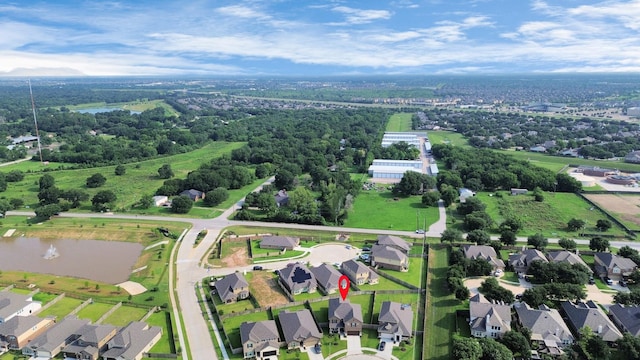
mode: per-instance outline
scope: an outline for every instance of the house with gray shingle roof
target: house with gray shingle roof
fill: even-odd
[[[63,348],[69,345],[77,339],[77,331],[91,322],[85,319],[79,319],[74,316],[68,316],[61,321],[50,328],[45,332],[33,340],[26,346],[22,350],[22,354],[34,357],[53,358],[61,352]]]
[[[411,244],[399,237],[390,235],[378,235],[377,240],[377,245],[385,245],[399,250],[406,254],[408,253],[411,247]]]
[[[614,323],[621,329],[629,333],[634,336],[640,336],[640,306],[627,306],[619,304],[614,304],[609,307],[609,314]]]
[[[243,322],[240,326],[240,335],[243,348],[243,354],[245,359],[254,358],[260,360],[279,355],[280,342],[280,337],[275,320],[264,320],[266,321],[252,322]]]
[[[593,272],[580,256],[575,253],[565,250],[560,251],[554,251],[548,252],[548,258],[550,262],[567,262],[572,265],[576,264],[580,264],[582,265],[591,272]]]
[[[197,201],[201,200],[205,198],[205,193],[201,191],[194,189],[183,190],[179,195],[181,196],[185,196],[189,197],[192,201]]]
[[[371,265],[375,267],[390,269],[398,271],[408,271],[409,264],[409,260],[406,254],[395,248],[389,246],[376,244],[372,246],[370,258],[371,258]]]
[[[482,337],[501,338],[507,332],[511,330],[511,306],[501,303],[488,301],[482,294],[478,293],[470,299],[469,305],[470,317],[469,323],[472,336],[477,337]]]
[[[341,263],[341,270],[351,281],[357,285],[370,284],[377,284],[379,279],[378,274],[371,270],[369,267],[362,263],[354,260],[349,260]]]
[[[2,349],[9,350],[20,350],[32,340],[41,334],[55,324],[54,317],[42,318],[30,315],[31,316],[17,316],[5,322],[0,324],[0,353]]]
[[[538,353],[553,355],[560,355],[564,353],[563,348],[571,345],[574,341],[574,337],[559,313],[558,310],[549,308],[545,305],[541,305],[538,310],[530,307],[525,303],[514,304],[519,324],[531,330],[531,341],[537,343],[539,347]]]
[[[310,270],[314,275],[316,279],[318,285],[323,292],[327,295],[335,293],[338,289],[338,281],[342,274],[338,271],[331,265],[322,263],[320,266],[310,268]]]
[[[594,254],[594,271],[601,277],[608,277],[613,280],[619,280],[626,276],[629,276],[637,268],[637,264],[630,259],[607,252],[598,252]]]
[[[463,253],[467,259],[473,260],[476,259],[481,259],[487,261],[492,267],[494,271],[498,269],[504,270],[505,266],[504,262],[500,259],[498,257],[493,247],[485,245],[463,245],[462,248]]]
[[[566,316],[569,326],[573,329],[576,334],[579,334],[581,329],[588,326],[592,330],[593,334],[600,337],[605,341],[611,343],[622,337],[621,333],[614,324],[598,306],[595,302],[591,301],[574,303],[566,301],[561,303],[561,308]]]
[[[30,295],[19,294],[8,291],[2,291],[0,294],[0,323],[7,321],[16,316],[26,316],[32,314],[41,308],[41,303],[33,301]]]
[[[313,273],[304,265],[297,263],[289,264],[283,269],[279,270],[279,283],[289,292],[293,295],[296,295],[304,292],[313,293],[317,290],[317,281]]]
[[[117,334],[108,342],[107,349],[102,356],[102,360],[138,360],[142,359],[144,353],[149,352],[152,347],[161,339],[162,333],[162,328],[157,326],[150,326],[143,322],[134,321],[129,323],[127,326],[119,330]]]
[[[410,305],[397,303],[398,302],[385,301],[382,304],[378,318],[378,337],[381,339],[387,339],[394,342],[394,343],[411,338],[413,329],[413,312]]]
[[[216,281],[214,287],[222,302],[227,303],[235,302],[239,300],[246,299],[249,297],[249,285],[245,277],[240,273],[236,272]]]
[[[533,261],[541,261],[548,262],[548,261],[544,254],[540,251],[536,249],[526,249],[520,253],[514,254],[509,255],[509,263],[513,268],[516,273],[526,274],[528,269],[530,265]]]
[[[64,358],[94,360],[98,360],[100,353],[106,350],[107,344],[117,333],[117,328],[112,325],[98,325],[86,324],[74,333],[75,340],[70,344],[64,347],[62,351]]]
[[[298,246],[300,242],[299,238],[294,237],[278,236],[264,236],[260,243],[260,248],[264,249],[291,250]]]
[[[361,305],[359,304],[353,304],[346,300],[343,301],[339,298],[331,298],[329,301],[328,313],[329,329],[329,333],[343,333],[347,335],[362,335],[362,327],[363,321]]]
[[[304,348],[316,345],[322,340],[322,332],[308,309],[304,309],[293,312],[287,310],[280,312],[278,316],[281,328],[283,332],[284,338],[288,348],[291,349],[300,347]]]

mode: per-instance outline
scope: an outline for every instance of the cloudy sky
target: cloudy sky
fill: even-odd
[[[179,0],[78,1],[56,0],[44,1],[0,0],[0,74],[26,68],[66,73],[71,69],[86,75],[171,75],[175,74],[248,75],[431,74],[558,72],[640,72],[640,0],[396,0],[390,1],[368,0],[357,1],[345,0]]]

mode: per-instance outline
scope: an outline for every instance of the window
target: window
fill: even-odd
[[[253,344],[249,342],[249,343],[246,344],[247,349],[248,348],[252,348],[253,346]]]

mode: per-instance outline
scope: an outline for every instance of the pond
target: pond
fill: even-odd
[[[87,240],[59,239],[46,239],[20,237],[16,238],[0,238],[0,270],[7,271],[22,271],[88,279],[106,283],[115,284],[128,280],[135,264],[143,248],[141,244],[126,242]],[[59,255],[51,259],[44,259],[49,250],[53,246]]]
[[[109,112],[121,110],[126,110],[121,108],[115,108],[101,107],[99,108],[89,108],[74,110],[75,112],[82,113],[87,113],[92,114]],[[142,112],[138,111],[129,111],[133,114],[139,114]]]

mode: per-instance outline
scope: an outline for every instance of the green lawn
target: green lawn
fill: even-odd
[[[413,113],[396,113],[391,116],[387,124],[386,129],[387,132],[403,132],[412,130],[412,119]]]
[[[43,306],[50,302],[51,300],[55,299],[58,295],[41,291],[33,296],[33,300],[41,302]]]
[[[361,285],[358,286],[360,290],[364,291],[383,290],[410,290],[402,285],[385,278],[379,277],[378,283],[373,285],[369,284]]]
[[[103,323],[107,324],[111,324],[117,326],[123,326],[127,325],[130,321],[137,321],[141,320],[144,315],[148,312],[148,310],[141,308],[134,307],[123,305],[116,310],[110,315],[105,319]]]
[[[213,297],[216,304],[216,308],[221,311],[225,314],[229,314],[237,312],[241,312],[247,310],[256,309],[251,300],[247,299],[238,301],[234,303],[224,304],[221,302],[219,297],[216,293]]]
[[[115,305],[102,303],[93,302],[78,312],[77,317],[83,319],[89,319],[94,323]]]
[[[636,164],[626,163],[622,160],[616,161],[610,161],[586,159],[567,157],[554,156],[526,151],[504,150],[497,150],[500,152],[511,156],[517,159],[527,161],[537,166],[549,169],[556,172],[568,165],[581,165],[596,166],[604,168],[610,168],[630,170],[634,172],[640,172],[640,164]]]
[[[68,297],[64,297],[50,307],[44,310],[37,315],[41,317],[54,316],[58,319],[61,319],[68,315],[72,311],[76,309],[83,301],[75,299]]]
[[[373,311],[374,313],[374,319],[373,323],[377,323],[377,318],[381,308],[383,302],[390,301],[399,303],[404,304],[410,304],[412,309],[414,313],[414,324],[416,319],[418,302],[419,298],[419,294],[415,293],[397,294],[383,294],[377,293],[375,296],[375,302]]]
[[[440,131],[428,131],[427,133],[429,140],[432,145],[439,144],[450,144],[456,146],[469,146],[466,139],[464,138],[462,134],[456,132],[450,131],[446,131],[442,130]]]
[[[160,311],[151,315],[145,322],[151,326],[158,326],[162,328],[162,335],[160,339],[156,345],[153,346],[149,352],[154,353],[171,353],[171,344],[174,340],[169,337],[169,333],[168,329],[167,316],[164,311]]]
[[[323,329],[324,335],[322,339],[322,353],[324,357],[328,356],[339,351],[347,349],[347,340],[341,340],[337,334],[328,334],[328,329]]]
[[[439,219],[438,207],[430,207],[426,208],[422,205],[420,196],[402,197],[396,197],[389,191],[378,192],[374,190],[361,191],[355,200],[353,207],[344,223],[344,227],[413,231],[424,226],[425,218],[427,228]]]
[[[397,271],[386,269],[379,270],[389,275],[416,286],[416,287],[420,287],[421,278],[420,274],[425,270],[422,267],[424,260],[421,258],[410,257],[409,260],[409,270],[406,272]]]

